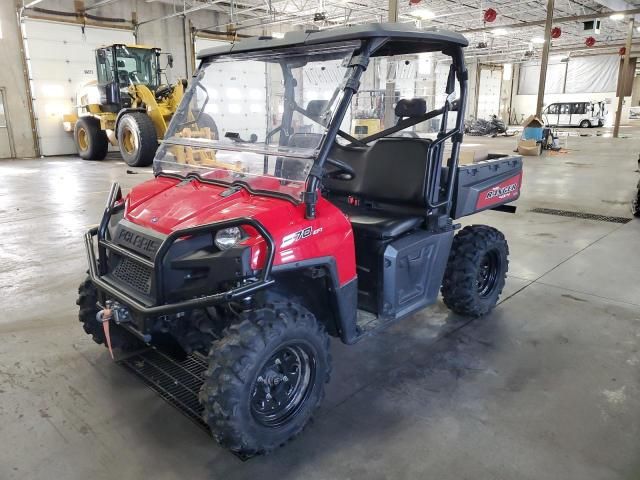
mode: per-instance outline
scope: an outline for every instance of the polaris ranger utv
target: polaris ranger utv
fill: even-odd
[[[504,236],[491,226],[475,225],[460,229],[454,220],[487,209],[509,210],[521,191],[522,158],[514,156],[493,156],[484,162],[462,167],[458,163],[467,93],[467,73],[462,54],[468,41],[458,34],[397,24],[371,24],[322,31],[289,33],[282,39],[259,37],[200,52],[201,63],[154,159],[155,178],[135,187],[125,197],[116,183],[112,186],[101,223],[85,235],[90,275],[79,288],[80,322],[96,342],[127,351],[146,343],[162,350],[170,340],[189,353],[206,356],[209,365],[200,394],[205,418],[219,444],[246,456],[271,451],[300,432],[321,402],[330,373],[329,335],[351,345],[379,328],[435,303],[440,290],[446,305],[458,315],[483,316],[495,306],[505,283],[509,250]],[[441,81],[443,106],[428,110],[424,98],[400,98],[395,105],[396,123],[361,139],[350,135],[349,115],[352,97],[369,74],[412,66],[425,51],[449,60],[450,68]],[[395,135],[438,117],[441,123],[433,139]],[[212,116],[220,129],[220,139],[202,135],[199,118]]]

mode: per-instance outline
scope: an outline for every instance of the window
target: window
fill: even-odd
[[[580,115],[582,115],[586,114],[587,108],[587,104],[585,103],[573,103],[572,106],[571,114]]]
[[[112,63],[112,52],[111,48],[102,48],[104,49],[99,49],[96,53],[97,75],[98,79],[98,83],[102,85],[110,83],[113,81],[112,68],[111,61]]]
[[[559,113],[562,115],[569,115],[570,113],[570,105],[572,104],[560,104],[559,107]]]
[[[558,114],[558,109],[559,105],[557,104],[551,104],[547,109],[547,114]]]

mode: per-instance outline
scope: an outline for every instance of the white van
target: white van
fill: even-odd
[[[559,102],[548,105],[543,111],[543,120],[546,125],[553,126],[576,127],[588,128],[591,127],[603,127],[606,117],[606,103],[602,101],[600,102]]]

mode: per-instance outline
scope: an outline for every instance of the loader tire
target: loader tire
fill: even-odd
[[[199,128],[209,128],[211,133],[211,140],[219,140],[219,134],[217,126],[215,122],[212,117],[208,113],[201,113],[197,123]]]
[[[103,160],[107,155],[109,143],[105,131],[101,129],[99,120],[93,117],[80,117],[77,121],[74,128],[74,140],[80,157],[85,160]]]
[[[117,138],[121,154],[125,162],[132,167],[142,167],[149,166],[152,162],[158,146],[158,140],[155,127],[151,119],[146,113],[140,112],[132,112],[124,114],[118,123],[117,130]]]

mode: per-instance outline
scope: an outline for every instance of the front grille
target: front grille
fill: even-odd
[[[113,276],[130,287],[144,294],[151,294],[152,270],[128,258],[124,257],[120,261],[115,268],[112,273]]]

